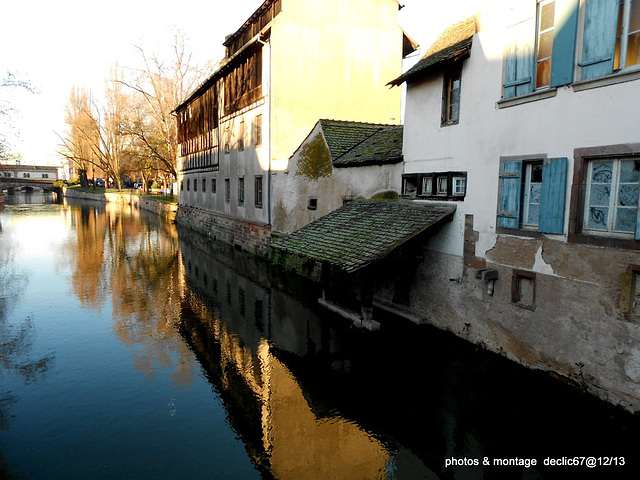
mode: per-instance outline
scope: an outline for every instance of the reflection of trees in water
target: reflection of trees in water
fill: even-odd
[[[103,212],[99,212],[92,207],[84,205],[73,210],[77,232],[77,243],[70,257],[77,259],[72,277],[73,290],[83,304],[97,310],[111,292],[114,327],[114,332],[121,341],[132,349],[135,367],[149,378],[154,378],[158,368],[174,368],[173,379],[177,385],[186,385],[191,383],[192,367],[188,348],[175,332],[174,323],[179,316],[179,308],[181,281],[177,237],[173,226],[156,218],[144,222],[140,220],[138,212],[127,207],[108,204]]]
[[[26,383],[33,383],[51,367],[55,357],[53,353],[36,359],[32,358],[31,353],[35,337],[35,326],[32,318],[28,316],[17,324],[9,322],[9,314],[28,285],[28,276],[24,273],[17,270],[14,261],[16,245],[1,242],[0,247],[0,386],[7,383],[1,380],[10,375],[20,375]],[[7,429],[9,417],[8,409],[16,400],[14,396],[3,388],[0,388],[0,429]]]

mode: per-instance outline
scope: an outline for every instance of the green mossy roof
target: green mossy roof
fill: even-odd
[[[379,130],[344,154],[334,160],[333,164],[337,167],[359,166],[373,164],[396,163],[403,161],[402,149],[403,141],[403,126],[389,126]]]
[[[383,258],[409,240],[433,227],[452,219],[457,206],[449,204],[428,204],[401,200],[393,201],[379,201],[367,200],[352,202],[332,212],[288,235],[272,238],[272,248],[319,261],[335,265],[347,272],[354,272]]]
[[[321,119],[320,124],[329,149],[333,159],[338,158],[385,126],[387,125],[358,122]]]

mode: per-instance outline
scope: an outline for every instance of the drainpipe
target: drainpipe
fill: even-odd
[[[267,225],[271,228],[271,190],[272,182],[271,178],[272,170],[271,166],[272,162],[271,132],[272,128],[272,118],[271,116],[272,108],[271,104],[272,100],[271,90],[272,82],[271,70],[272,62],[270,44],[270,38],[266,41],[262,40],[262,34],[257,41],[264,46],[269,46],[268,85],[268,117],[269,121],[268,136],[268,166],[267,189],[268,192],[267,197]]]

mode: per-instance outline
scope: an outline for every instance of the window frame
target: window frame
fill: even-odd
[[[543,234],[564,234],[566,210],[568,159],[564,157],[549,158],[546,154],[531,155],[500,158],[498,198],[496,221],[496,232],[509,235],[539,236]],[[525,186],[525,173],[527,164],[535,164],[541,162],[543,167],[542,176],[540,212],[537,227],[523,224],[523,193]]]
[[[406,198],[410,198],[436,200],[445,200],[462,201],[466,197],[468,184],[466,171],[446,171],[444,172],[433,172],[406,174],[402,174],[402,196]],[[464,188],[464,192],[455,192],[453,187],[454,183],[454,179],[463,180]],[[430,191],[425,191],[428,185],[432,186]],[[411,190],[406,189],[410,184]],[[440,188],[443,184],[444,182],[445,188]]]
[[[238,180],[238,205],[240,206],[244,206],[245,202],[245,192],[244,177],[239,177]]]
[[[533,202],[530,194],[532,183],[540,184],[542,188],[542,177],[539,182],[533,182],[532,179],[534,168],[540,166],[542,170],[543,160],[539,160],[527,161],[523,162],[524,170],[522,205],[522,217],[521,228],[528,230],[538,230],[540,221],[539,214],[540,202]],[[538,205],[538,210],[537,223],[528,223],[529,215],[532,205]]]
[[[441,114],[441,126],[447,126],[459,124],[461,101],[461,88],[462,66],[462,62],[455,62],[445,71],[443,85],[442,113]],[[454,93],[457,92],[457,102],[453,102]],[[457,88],[453,88],[452,85],[457,80],[458,84]],[[452,108],[457,104],[457,109],[454,114]]]
[[[535,38],[534,59],[533,78],[533,90],[538,91],[544,89],[550,88],[551,84],[551,76],[553,57],[553,45],[555,36],[556,20],[556,0],[538,0],[536,7],[536,27]],[[553,3],[553,17],[552,26],[545,28],[542,27],[543,20],[542,16],[544,7]],[[542,43],[541,36],[551,33],[551,43],[548,56],[541,57],[540,48]],[[540,75],[540,65],[544,62],[548,62],[549,67],[548,76],[548,82],[541,85],[540,83],[542,75]]]
[[[640,249],[640,242],[634,238],[588,233],[584,228],[584,215],[587,197],[586,193],[589,170],[589,162],[600,160],[629,158],[640,161],[640,142],[631,144],[621,144],[605,146],[580,148],[574,150],[574,164],[573,179],[571,187],[570,219],[569,224],[568,239],[569,243],[578,243],[606,247],[636,250]],[[640,233],[640,228],[636,227],[636,239]]]
[[[263,208],[263,176],[254,176],[254,204],[256,208]]]
[[[262,114],[257,114],[254,118],[254,142],[256,147],[261,146],[262,144]]]

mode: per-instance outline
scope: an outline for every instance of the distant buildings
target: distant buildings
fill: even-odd
[[[0,163],[0,180],[3,178],[55,181],[59,179],[59,168],[54,166],[24,165],[19,164],[9,165]]]

